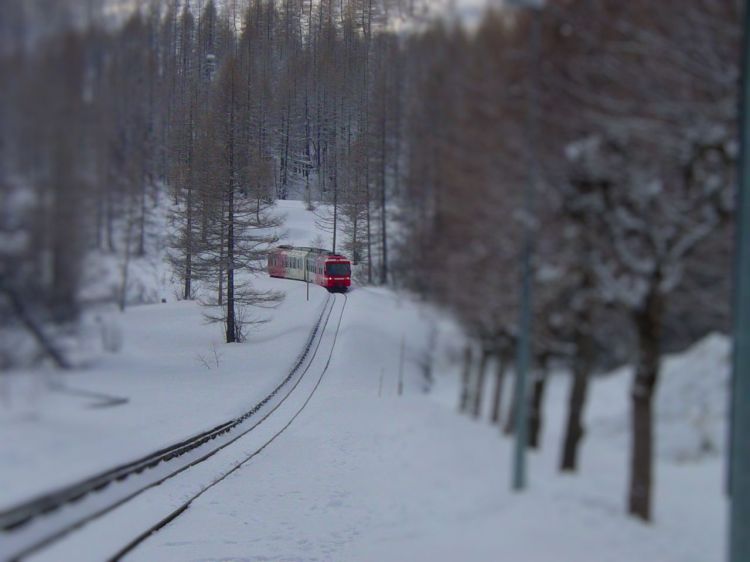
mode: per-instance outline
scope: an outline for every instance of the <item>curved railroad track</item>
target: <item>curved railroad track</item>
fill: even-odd
[[[241,415],[175,444],[70,485],[39,496],[0,512],[0,560],[19,560],[58,540],[72,531],[118,507],[144,491],[165,481],[207,459],[253,430],[271,415],[289,397],[310,368],[317,353],[336,302],[334,295],[329,295],[299,357],[288,374],[269,395]],[[115,556],[117,558],[140,543],[142,538]],[[336,329],[337,336],[346,301],[346,295]],[[299,413],[301,408],[272,440],[287,427]],[[265,447],[267,443],[242,462],[247,461]],[[224,479],[228,473],[208,487]],[[151,528],[144,538],[153,532]]]
[[[348,300],[347,294],[341,294],[344,301],[336,323],[336,327],[327,360],[310,393],[288,421],[264,443],[253,451],[245,455],[245,458],[229,470],[183,502],[157,523],[151,526],[112,556],[107,562],[118,562],[125,556],[133,551],[141,544],[184,513],[193,502],[209,490],[223,481],[229,476],[241,468],[262,451],[289,427],[308,405],[321,383],[330,365],[336,343],[340,329],[344,311]]]

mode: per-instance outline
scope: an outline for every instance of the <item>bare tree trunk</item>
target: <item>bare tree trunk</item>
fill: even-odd
[[[365,36],[364,86],[365,104],[365,133],[364,137],[365,157],[365,180],[366,202],[366,225],[367,247],[367,276],[368,284],[372,284],[373,279],[372,264],[371,214],[370,171],[370,153],[369,130],[370,115],[369,98],[369,69],[370,47],[371,36],[369,35],[371,11],[371,6],[368,4],[367,17],[366,21],[363,12],[363,29],[366,29]]]
[[[516,404],[514,399],[511,403],[511,407],[505,422],[503,429],[503,433],[506,435],[511,435],[515,430],[515,417]],[[514,374],[513,381],[514,388],[512,396],[516,395],[515,387],[518,383],[518,378],[517,374]]]
[[[372,248],[371,225],[371,196],[369,182],[369,149],[366,148],[366,166],[365,180],[366,194],[366,220],[367,270],[367,275],[368,283],[372,284]],[[366,140],[365,145],[368,144]]]
[[[232,70],[229,121],[228,169],[227,202],[227,242],[226,249],[227,253],[226,324],[226,343],[237,343],[237,330],[235,314],[234,275],[234,196],[234,178],[235,174],[234,163],[234,137],[235,131],[234,126],[235,114],[234,68]]]
[[[472,410],[472,414],[475,418],[479,418],[481,414],[482,401],[486,375],[486,369],[490,354],[488,351],[483,349],[481,355],[474,387]]]
[[[629,493],[629,513],[646,521],[651,520],[651,503],[653,460],[653,421],[652,402],[658,379],[659,369],[661,329],[661,320],[663,308],[662,298],[655,288],[647,298],[643,308],[635,314],[639,351],[639,357],[631,393],[632,407],[632,438],[630,488]]]
[[[107,190],[106,201],[106,234],[107,248],[110,253],[116,253],[116,248],[114,240],[114,219],[115,211],[110,190]]]
[[[224,302],[224,275],[225,271],[224,267],[225,243],[225,229],[223,224],[219,224],[220,232],[219,256],[218,277],[218,291],[217,302],[218,306],[223,306]],[[224,203],[222,202],[221,216],[223,220],[224,212]]]
[[[470,383],[472,360],[472,349],[470,345],[466,345],[464,352],[464,357],[459,404],[459,412],[463,413],[467,411],[469,406],[470,387]]]
[[[337,132],[338,126],[338,115],[336,102],[334,99],[333,128],[333,182],[333,229],[332,250],[335,254],[336,250],[338,225],[338,138]]]
[[[311,130],[310,121],[309,98],[309,79],[306,78],[305,83],[305,103],[304,107],[305,117],[305,163],[304,167],[305,183],[305,205],[309,211],[312,207],[312,196],[310,190],[310,169],[312,164],[311,159]]]
[[[134,220],[132,214],[132,208],[130,208],[128,212],[127,225],[125,236],[125,253],[121,270],[121,282],[118,302],[120,311],[124,311],[127,303],[127,287],[129,279],[129,269],[132,251],[131,248],[132,231],[134,226]]]
[[[279,198],[283,200],[287,199],[288,195],[288,177],[289,159],[290,139],[291,129],[290,131],[291,111],[291,101],[292,91],[287,91],[287,101],[284,112],[282,115],[282,142],[280,164],[280,182],[281,186]]]
[[[530,404],[528,425],[529,423],[528,440],[528,445],[534,449],[539,448],[541,432],[543,421],[543,404],[545,389],[546,389],[547,373],[546,367],[542,367],[538,373],[534,381],[533,386],[532,398]]]
[[[501,419],[502,398],[502,394],[505,372],[507,368],[508,361],[503,353],[497,353],[497,365],[491,415],[491,424],[499,424]]]
[[[578,331],[576,335],[576,354],[573,365],[573,379],[569,398],[568,415],[560,468],[561,471],[573,471],[577,470],[578,447],[584,435],[583,414],[588,388],[589,377],[593,361],[593,341],[590,334]]]
[[[141,178],[142,185],[140,191],[140,203],[138,231],[138,239],[136,253],[137,257],[144,257],[146,252],[145,247],[146,216],[147,212],[147,205],[146,180],[145,178]]]
[[[237,341],[236,333],[235,314],[234,287],[234,208],[234,193],[230,186],[228,197],[227,222],[227,242],[226,293],[226,343],[234,343]]]
[[[397,197],[401,194],[401,173],[400,169],[401,147],[402,121],[401,116],[402,95],[403,85],[401,67],[401,63],[397,62],[395,66],[396,70],[396,75],[395,79],[396,83],[395,108],[396,109],[394,126],[395,136],[395,146],[393,152],[394,157],[393,160],[394,171],[393,176],[394,180],[392,193]]]
[[[104,199],[102,195],[98,194],[96,202],[96,212],[95,216],[96,232],[96,248],[99,250],[103,250],[103,242],[104,238],[103,234],[104,220]]]
[[[192,295],[192,284],[193,236],[193,135],[192,131],[193,125],[193,107],[191,101],[189,121],[190,119],[190,131],[188,143],[188,180],[186,188],[186,224],[185,241],[186,249],[185,253],[184,284],[184,291],[183,296],[184,300],[189,300]]]
[[[27,310],[23,302],[16,292],[3,284],[2,278],[0,278],[0,292],[5,293],[9,300],[14,311],[23,324],[31,333],[37,342],[44,351],[60,369],[70,369],[71,366],[66,358],[57,348],[49,337],[48,338],[39,324],[35,322]]]
[[[380,279],[380,283],[384,285],[387,283],[388,275],[387,233],[387,221],[386,202],[387,198],[386,191],[386,162],[387,152],[386,148],[387,118],[386,87],[385,83],[382,92],[382,100],[383,110],[381,118],[382,131],[381,142],[381,180],[380,193],[381,199],[380,203],[381,209],[381,235],[382,257],[382,266]],[[385,69],[383,79],[386,83]]]

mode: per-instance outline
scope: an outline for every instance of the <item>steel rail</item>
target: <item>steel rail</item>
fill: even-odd
[[[217,426],[135,460],[118,466],[72,484],[44,494],[0,512],[0,538],[17,532],[36,519],[49,515],[66,505],[79,502],[91,493],[102,491],[114,482],[122,482],[130,477],[175,459],[206,444],[220,436],[225,435],[257,414],[272,400],[299,374],[297,382],[272,410],[255,424],[232,439],[211,450],[189,464],[180,466],[156,482],[150,482],[125,498],[65,527],[51,536],[47,537],[20,553],[12,554],[10,560],[17,559],[50,543],[70,531],[120,505],[144,490],[160,483],[191,466],[199,463],[238,439],[256,427],[281,405],[291,393],[309,368],[320,344],[320,336],[330,318],[335,300],[330,294],[296,362],[286,377],[262,400],[246,412]],[[300,372],[307,361],[307,366]]]
[[[344,301],[338,320],[336,329],[326,363],[310,393],[302,404],[286,424],[263,444],[245,457],[241,462],[183,502],[166,516],[140,534],[110,558],[107,562],[118,562],[125,556],[133,551],[146,540],[158,532],[185,512],[193,502],[209,490],[223,481],[229,476],[241,468],[261,452],[285,431],[286,431],[306,407],[319,387],[330,365],[339,333],[344,312],[348,299],[347,294],[342,294]]]

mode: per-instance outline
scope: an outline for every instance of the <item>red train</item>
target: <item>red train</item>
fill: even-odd
[[[330,292],[339,291],[346,292],[351,285],[351,262],[343,256],[323,249],[282,245],[272,250],[268,256],[268,272],[271,277],[308,281],[327,288]]]

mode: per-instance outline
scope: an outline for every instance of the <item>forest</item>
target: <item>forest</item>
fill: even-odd
[[[512,372],[518,345],[523,254],[532,273],[530,446],[536,446],[547,372],[560,367],[571,371],[569,412],[560,470],[575,471],[584,428],[583,415],[590,378],[615,365],[634,362],[631,473],[628,512],[646,521],[652,517],[653,400],[663,353],[683,348],[711,331],[728,331],[734,199],[738,150],[737,119],[741,7],[739,0],[547,0],[540,9],[490,7],[474,27],[446,18],[416,18],[409,29],[393,25],[395,19],[414,12],[414,2],[351,0],[145,1],[115,18],[97,3],[4,2],[0,36],[0,330],[28,330],[40,348],[31,357],[0,346],[0,369],[49,358],[63,369],[71,363],[59,346],[86,309],[108,301],[126,308],[127,262],[150,253],[149,236],[159,209],[170,209],[169,261],[185,300],[200,298],[224,328],[226,342],[241,342],[249,328],[247,307],[273,307],[281,295],[253,290],[252,274],[261,271],[279,223],[271,211],[277,199],[301,199],[333,235],[333,249],[352,258],[359,283],[406,289],[455,316],[466,332],[460,411],[477,416],[490,365],[495,365],[492,421],[511,433],[513,417],[500,410],[504,377]],[[101,255],[118,255],[122,265],[122,290],[103,295],[91,290],[87,267]],[[31,25],[33,11],[51,9],[45,28]]]

